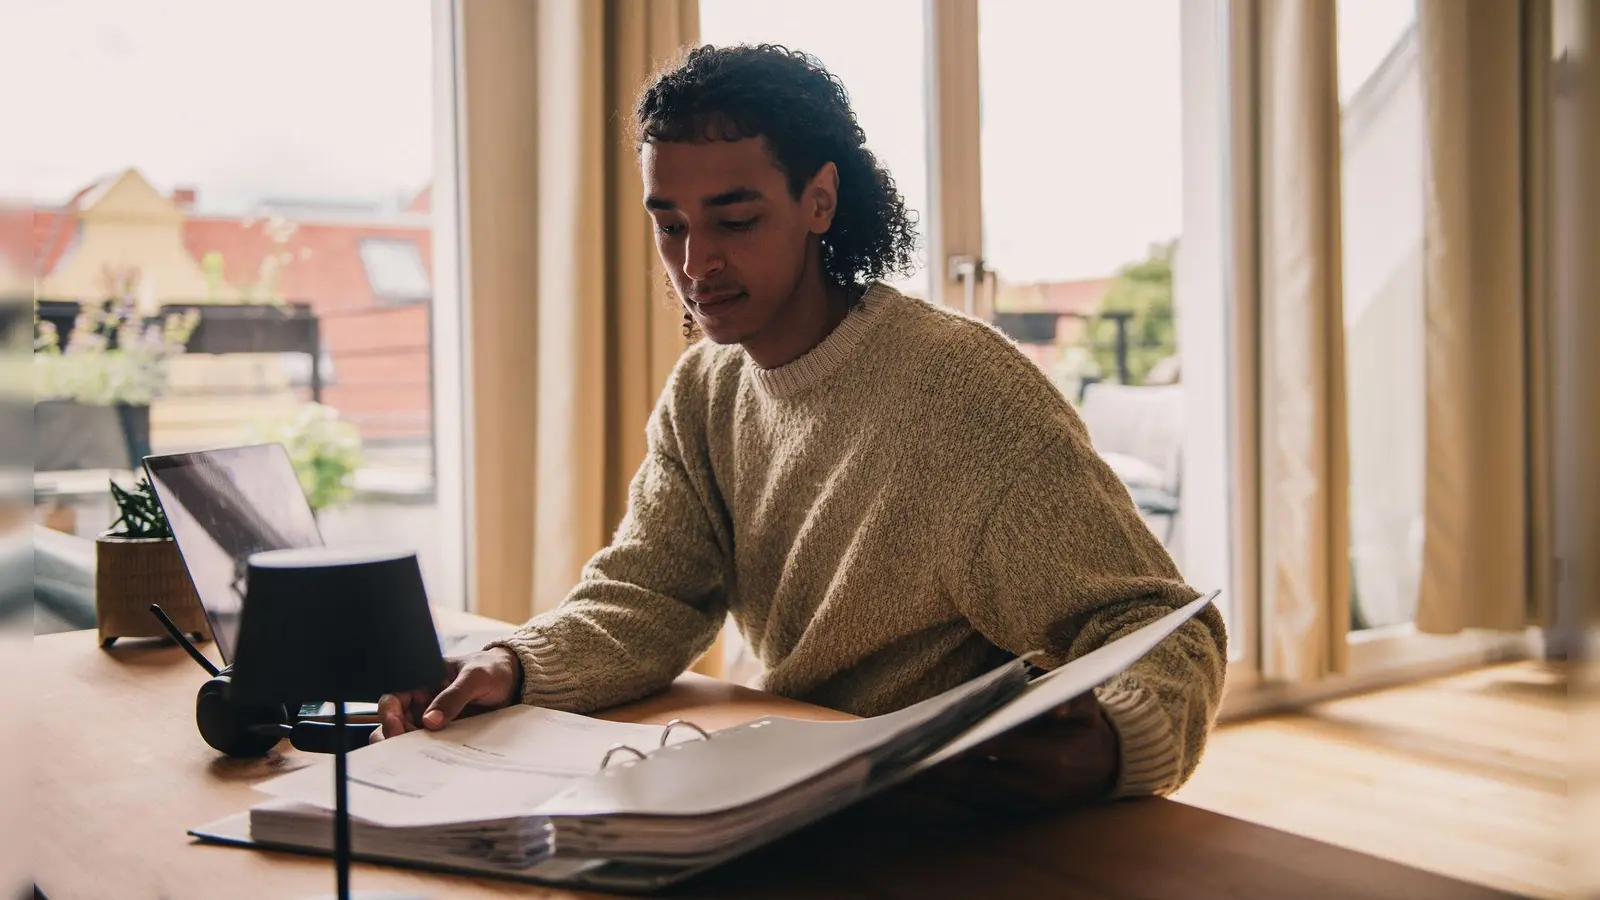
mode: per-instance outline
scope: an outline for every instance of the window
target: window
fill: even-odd
[[[439,442],[462,399],[448,367],[434,363],[440,323],[460,314],[453,272],[434,271],[437,245],[456,241],[453,225],[436,226],[431,187],[454,179],[453,159],[436,158],[451,120],[452,39],[434,0],[290,0],[267,7],[185,0],[78,0],[69,4],[11,4],[0,10],[0,31],[35,36],[0,61],[0,73],[21,84],[40,71],[52,71],[50,90],[20,96],[19,120],[53,124],[44,138],[0,147],[0,195],[33,207],[35,275],[41,301],[64,310],[60,336],[70,343],[73,311],[109,300],[129,320],[162,323],[177,309],[197,309],[201,330],[213,329],[204,352],[157,354],[131,386],[102,377],[114,366],[105,353],[59,359],[49,410],[115,414],[106,404],[124,403],[148,420],[148,452],[165,453],[267,440],[312,445],[331,414],[335,429],[358,440],[359,454],[313,453],[303,472],[327,542],[390,542],[417,550],[433,601],[465,603],[460,516],[439,492],[460,478],[460,452]],[[53,527],[91,537],[111,524],[105,478],[133,478],[131,445],[87,467],[63,447],[42,443],[35,450],[35,494]],[[215,340],[225,322],[238,340]]]
[[[374,296],[381,302],[396,304],[424,302],[431,296],[432,289],[420,250],[415,241],[407,239],[384,239],[368,238],[360,243],[361,259]]]

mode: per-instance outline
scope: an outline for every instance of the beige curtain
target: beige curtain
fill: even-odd
[[[1257,245],[1258,448],[1260,467],[1259,563],[1262,618],[1262,671],[1266,678],[1290,682],[1312,681],[1344,668],[1349,599],[1348,532],[1348,484],[1340,240],[1340,111],[1337,80],[1335,4],[1311,0],[1262,0],[1258,6],[1256,104],[1259,111],[1256,157]]]
[[[1547,431],[1545,226],[1546,74],[1550,56],[1550,11],[1544,0],[1421,0],[1418,9],[1427,151],[1425,186],[1426,434],[1425,540],[1417,628],[1428,633],[1452,633],[1468,628],[1518,629],[1544,620],[1548,609],[1550,547]]]
[[[681,316],[660,279],[628,129],[635,94],[648,75],[694,38],[698,28],[696,3],[673,0],[542,0],[539,4],[539,254],[536,418],[537,422],[533,604],[535,611],[556,605],[577,579],[584,563],[608,541],[624,510],[627,485],[644,455],[643,428],[673,363],[683,348]]]
[[[470,433],[460,439],[468,458],[467,515],[468,593],[472,611],[503,620],[520,620],[531,607],[534,479],[535,419],[529,406],[537,374],[527,358],[539,322],[533,297],[539,271],[534,248],[538,229],[537,172],[531,164],[537,142],[537,7],[515,0],[475,0],[453,6],[456,48],[458,193],[462,234],[460,287],[465,312],[463,366],[469,413],[463,418]]]
[[[461,40],[468,266],[471,306],[474,477],[472,529],[477,612],[515,622],[558,604],[579,577],[583,564],[609,540],[624,511],[628,484],[644,455],[644,424],[681,350],[681,313],[659,271],[628,128],[635,94],[652,72],[671,61],[698,35],[695,0],[475,0],[462,5]]]

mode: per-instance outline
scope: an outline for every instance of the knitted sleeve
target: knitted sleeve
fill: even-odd
[[[1082,426],[1069,418],[1053,441],[1010,474],[979,533],[959,602],[971,623],[993,643],[1017,655],[1041,650],[1040,668],[1053,668],[1141,627],[1200,595],[1182,581],[1169,555],[1139,517],[1127,490],[1094,451]],[[1224,624],[1215,606],[1208,606],[1132,668],[1095,691],[1118,735],[1121,755],[1116,795],[1167,794],[1185,782],[1197,766],[1220,702],[1227,660]]]
[[[611,543],[595,555],[585,567],[580,580],[558,608],[534,617],[514,634],[487,646],[508,648],[518,656],[524,670],[522,702],[582,714],[633,700],[664,689],[712,644],[726,617],[729,536],[706,466],[694,464],[693,440],[681,443],[665,396],[650,421],[647,457],[631,482],[627,512]]]

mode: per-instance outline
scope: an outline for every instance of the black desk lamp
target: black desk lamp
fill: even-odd
[[[346,702],[374,702],[380,695],[440,685],[445,669],[416,556],[404,551],[320,547],[263,552],[250,556],[247,587],[233,667],[232,696],[240,702],[297,704],[310,700],[335,703],[336,753],[336,806],[334,834],[338,898],[348,900],[350,848],[345,744]]]

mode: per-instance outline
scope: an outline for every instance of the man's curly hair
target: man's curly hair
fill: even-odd
[[[868,281],[909,274],[916,263],[917,237],[915,222],[893,180],[870,151],[842,83],[813,56],[777,45],[706,46],[692,49],[678,66],[660,75],[642,91],[635,112],[637,146],[652,142],[685,142],[765,137],[777,166],[786,174],[791,196],[797,199],[806,184],[827,161],[836,164],[839,179],[837,208],[829,231],[821,237],[821,260],[825,278],[857,299]]]

